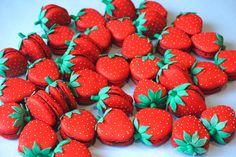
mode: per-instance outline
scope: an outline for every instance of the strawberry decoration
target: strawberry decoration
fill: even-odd
[[[5,77],[13,77],[18,76],[25,73],[27,68],[27,61],[25,57],[17,50],[12,48],[7,48],[5,49],[0,51],[0,76]]]
[[[172,135],[172,139],[171,141],[174,148],[175,146],[175,149],[186,154],[191,155],[201,155],[207,152],[209,145],[210,136],[208,132],[202,124],[201,121],[194,116],[184,116],[176,121],[173,127]]]
[[[206,58],[214,58],[215,54],[220,50],[224,50],[225,48],[224,44],[224,40],[223,36],[217,33],[213,32],[204,32],[197,34],[193,35],[191,39],[193,43],[193,51],[200,56]]]
[[[107,145],[118,146],[126,146],[132,144],[134,135],[134,128],[132,123],[128,116],[121,110],[117,109],[115,109],[109,108],[111,109],[107,109],[104,114],[98,121],[96,130],[97,132],[98,137],[101,141],[103,143]]]
[[[201,32],[202,32],[203,22],[200,16],[199,17],[196,13],[192,12],[181,12],[177,17],[175,21],[174,22],[174,26],[182,30],[187,33],[187,34],[191,36],[195,34],[197,34]]]
[[[101,51],[101,52],[105,53],[109,53],[108,52],[111,46],[111,34],[109,30],[103,25],[98,25],[100,26],[94,26],[91,28],[87,28],[85,32],[84,33]]]
[[[33,95],[29,97],[26,101],[26,105],[28,108],[33,118],[44,122],[53,127],[64,113],[63,108],[60,104],[53,99],[51,95],[50,95],[46,92],[42,90],[39,90]]]
[[[164,54],[165,50],[170,49],[176,49],[184,51],[188,51],[190,48],[192,44],[191,40],[187,34],[183,31],[175,27],[167,27],[159,34],[155,34],[155,38],[157,39],[157,49],[159,53]]]
[[[228,106],[223,105],[219,105],[211,108],[209,108],[203,112],[201,116],[201,120],[203,124],[209,132],[211,136],[217,143],[224,144],[228,143],[233,137],[236,127],[236,123],[235,114],[234,110]]]
[[[93,101],[97,101],[96,107],[97,107],[99,111],[103,112],[110,108],[114,108],[119,109],[126,113],[128,115],[132,114],[133,110],[132,102],[133,103],[132,97],[125,93],[121,88],[113,86],[108,86],[103,88],[102,88],[97,95],[92,96],[91,98]]]
[[[98,60],[96,64],[96,71],[103,76],[110,82],[108,83],[118,86],[122,86],[125,82],[128,79],[130,70],[129,68],[129,64],[125,57],[124,58],[121,54],[115,53],[117,54],[106,54],[101,56]]]
[[[47,86],[48,85],[46,81],[45,82],[45,77],[49,76],[54,81],[59,79],[60,78],[60,74],[58,68],[56,64],[53,60],[49,59],[42,59],[44,58],[37,60],[33,63],[28,66],[28,69],[26,75],[27,80],[28,80],[36,85],[37,87],[42,88]]]
[[[157,62],[161,61],[160,58],[159,58],[155,56],[150,53],[149,52],[146,56],[138,57],[135,58],[131,60],[130,66],[131,76],[133,81],[137,84],[138,82],[139,81],[143,79],[154,79],[156,75],[159,70],[159,68],[156,63]]]
[[[68,13],[66,9],[60,6],[53,4],[49,4],[47,5],[42,7],[39,14],[38,19],[39,20],[35,22],[35,26],[36,25],[40,24],[43,30],[46,30],[51,27],[55,24],[68,26],[71,22],[71,18]]]
[[[126,57],[129,59],[132,59],[136,57],[137,56],[142,56],[147,55],[147,54],[152,52],[152,49],[153,47],[150,39],[145,37],[138,34],[134,34],[130,35],[125,39],[123,44],[122,46],[121,53]]]
[[[75,25],[77,29],[77,30],[81,32],[86,31],[87,28],[91,28],[95,26],[104,25],[105,27],[106,22],[105,18],[96,10],[91,8],[87,8],[80,10],[75,17],[73,14],[71,17],[75,22]]]
[[[105,16],[108,20],[115,19],[119,18],[128,17],[132,20],[135,20],[136,16],[136,10],[134,5],[132,1],[130,0],[102,0],[102,1],[106,6],[106,11]]]
[[[30,121],[30,117],[28,113],[20,103],[20,105],[16,103],[7,103],[1,106],[0,107],[0,136],[4,137],[5,138],[12,139],[17,138],[20,134],[23,128],[28,121]]]
[[[124,40],[130,35],[135,33],[136,31],[136,29],[132,22],[133,21],[128,18],[119,18],[121,19],[116,19],[108,21],[106,25],[106,26],[109,30],[111,34],[113,43],[120,47],[122,47]]]
[[[95,135],[95,131],[96,119],[93,115],[93,114],[88,111],[84,110],[74,110],[65,114],[61,120],[60,125],[60,132],[63,139],[67,139],[68,138],[76,140],[86,145],[86,146],[90,146],[94,141]]]
[[[51,27],[50,28],[50,29],[46,31],[46,34],[43,34],[42,37],[47,40],[47,42],[53,53],[57,55],[62,55],[64,54],[68,47],[68,44],[67,46],[66,41],[70,41],[73,37],[74,33],[69,27],[65,26],[59,26],[55,24]]]
[[[174,114],[175,116],[180,117],[188,115],[191,115],[200,116],[202,112],[206,109],[205,99],[196,89],[191,87],[192,86],[190,83],[186,83],[176,87],[168,92],[167,107],[169,108],[170,112]]]
[[[83,146],[85,145],[81,143],[74,140],[66,139],[68,140],[61,141],[56,147],[53,152],[53,153],[51,157],[73,157],[71,156],[76,157],[92,157],[91,153],[90,152],[86,146]]]
[[[236,79],[236,51],[234,50],[222,50],[224,51],[219,51],[215,56],[214,58],[215,62],[216,65],[222,70],[226,73],[229,79],[229,80],[233,80]]]
[[[144,108],[149,108],[147,107],[156,108],[165,108],[165,106],[164,104],[167,98],[167,91],[165,87],[151,80],[145,79],[144,79],[140,81],[135,88],[133,96],[136,103],[136,106],[138,110]]]
[[[164,54],[164,58],[163,60],[164,64],[167,64],[171,62],[176,62],[175,64],[180,66],[182,68],[186,70],[190,70],[193,65],[196,61],[196,58],[192,55],[187,52],[186,52],[179,50],[173,49],[170,49],[166,50]]]
[[[186,71],[181,68],[174,62],[169,62],[168,64],[164,64],[160,62],[157,63],[157,64],[160,68],[160,69],[157,74],[156,78],[156,82],[159,83],[164,86],[169,90],[173,89],[174,88],[179,85],[186,83],[192,83],[192,81],[190,77]]]
[[[210,94],[214,93],[218,91],[224,86],[225,86],[228,80],[228,78],[226,74],[218,67],[213,63],[209,62],[202,61],[200,62],[195,62],[191,69],[191,72],[194,83],[196,85],[206,94]]]
[[[93,103],[90,98],[93,95],[95,95],[99,93],[100,89],[101,89],[109,84],[106,78],[99,74],[91,70],[87,69],[83,70],[81,70],[71,74],[69,85],[70,86],[73,93],[76,97],[79,104],[84,104],[84,105]]]
[[[135,133],[134,137],[136,141],[139,140],[144,144],[149,146],[153,145],[156,146],[166,142],[171,135],[172,127],[173,120],[171,115],[166,111],[160,109],[152,108],[145,108],[147,109],[143,109],[136,113],[134,120]]]
[[[0,83],[0,102],[3,103],[20,102],[21,102],[26,98],[28,97],[36,90],[35,85],[28,81],[24,80],[20,78],[11,78],[7,79],[2,79]]]
[[[144,0],[140,5],[138,9],[139,11],[139,13],[141,13],[149,11],[155,11],[159,13],[161,15],[166,19],[167,18],[167,14],[168,14],[166,9],[159,3],[155,1],[148,0]]]
[[[75,98],[70,90],[70,89],[66,83],[61,80],[59,80],[53,81],[50,77],[46,77],[45,80],[48,84],[48,85],[45,90],[46,92],[50,94],[63,109],[64,112],[69,112],[67,111],[72,110],[76,108],[77,108],[77,103]]]
[[[38,34],[34,33],[30,33],[27,35],[25,35],[21,33],[18,34],[21,39],[21,40],[18,45],[18,48],[21,53],[31,62],[33,62],[41,58],[51,58],[51,51],[49,47],[47,46],[43,40]]]
[[[19,138],[19,143],[18,148],[19,152],[22,152],[25,157],[30,157],[41,156],[50,157],[52,153],[53,148],[57,145],[58,142],[56,133],[50,126],[43,122],[38,120],[32,120],[34,121],[30,121],[24,128]]]
[[[136,27],[138,35],[139,34],[144,35],[150,38],[154,38],[154,35],[157,33],[161,33],[164,28],[166,27],[167,23],[165,18],[160,14],[156,11],[146,11],[142,13],[139,16],[133,23]]]

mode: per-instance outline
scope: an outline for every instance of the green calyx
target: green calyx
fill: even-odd
[[[147,12],[143,12],[143,13],[139,15],[137,19],[133,22],[133,24],[136,28],[138,34],[143,35],[143,32],[147,31],[149,29],[143,25],[145,24],[147,20],[145,19],[146,13]]]
[[[197,75],[203,71],[205,69],[203,68],[196,67],[197,63],[197,61],[192,65],[191,69],[191,73],[194,83],[194,84],[198,85],[199,83],[197,76]]]
[[[156,40],[157,38],[156,45],[158,45],[159,41],[163,39],[163,35],[168,34],[170,33],[166,30],[170,27],[166,26],[168,27],[165,27],[161,33],[162,34],[155,34],[154,37]]]
[[[97,118],[97,125],[100,123],[103,123],[104,121],[105,116],[113,109],[111,108],[107,109],[104,113],[103,116],[99,116],[95,117]],[[97,128],[97,126],[95,127]]]
[[[198,131],[195,131],[195,132],[192,136],[185,131],[184,132],[183,140],[174,138],[175,143],[179,145],[176,147],[176,151],[177,150],[184,153],[191,155],[195,155],[202,154],[206,153],[207,150],[204,147],[207,141],[207,137],[203,138],[200,139],[199,136]]]
[[[115,7],[112,3],[113,0],[102,0],[102,2],[106,5],[106,9],[105,9],[107,14],[111,16],[113,16],[113,10],[115,10]]]
[[[19,34],[18,32],[18,35],[21,39],[19,43],[18,44],[18,48],[20,51],[23,41],[23,40],[27,39],[32,35],[37,33],[33,32],[32,32],[26,35],[24,35],[24,34],[20,32]]]
[[[139,10],[147,8],[146,7],[146,0],[145,0],[141,2],[139,6]]]
[[[57,82],[59,81],[56,81],[52,80],[49,76],[45,78],[45,80],[48,84],[48,85],[45,89],[46,92],[49,93],[49,87],[57,87]]]
[[[18,136],[21,132],[23,128],[31,119],[31,116],[30,118],[28,110],[27,108],[26,110],[22,108],[24,107],[20,104],[21,107],[16,106],[12,106],[12,109],[16,112],[14,112],[8,116],[10,117],[14,119],[15,119],[15,121],[13,125],[13,126],[18,127],[19,127],[19,129],[17,133]]]
[[[34,67],[34,66],[44,60],[46,58],[41,58],[37,60],[33,62],[33,63],[28,65],[25,77],[27,80],[28,74],[29,69],[30,69]]]
[[[2,57],[4,56],[4,52],[6,51],[3,50],[1,51],[0,52],[0,74],[2,77],[6,77],[6,75],[5,71],[10,69],[9,68],[9,66],[8,68],[5,64],[5,62],[9,59],[7,58]]]
[[[215,65],[217,65],[221,70],[225,71],[227,69],[221,65],[221,64],[227,60],[226,58],[219,58],[219,54],[221,50],[219,50],[214,57],[214,61]]]
[[[46,24],[48,21],[48,20],[45,16],[47,11],[45,8],[43,11],[43,7],[42,7],[39,14],[38,19],[34,24],[36,25],[40,24],[41,28],[44,30],[48,30],[48,29],[46,25]]]
[[[3,95],[2,90],[7,86],[4,84],[6,80],[6,78],[5,78],[1,80],[0,85],[0,96],[2,96]]]
[[[55,32],[55,28],[59,25],[55,24],[49,28],[48,30],[47,26],[44,31],[45,31],[45,34],[41,34],[43,35],[41,37],[46,40],[47,44],[49,40],[48,35],[54,33]]]
[[[85,35],[89,35],[91,32],[92,31],[98,30],[98,27],[96,26],[91,27],[93,28],[87,28],[85,32],[84,33]]]
[[[110,53],[108,54],[101,54],[98,56],[103,57],[108,56],[108,57],[112,59],[112,58],[117,57],[121,57],[127,60],[128,58],[119,53]]]
[[[80,75],[78,74],[74,74],[74,72],[72,72],[69,83],[66,84],[70,87],[70,88],[72,92],[74,95],[74,96],[78,97],[78,93],[76,92],[76,88],[80,86],[80,83],[76,81],[77,79]]]
[[[171,90],[168,92],[167,107],[169,106],[173,111],[174,112],[176,112],[177,108],[177,105],[185,106],[185,104],[182,99],[182,97],[187,96],[188,96],[188,92],[187,94],[186,90],[190,85],[190,83],[185,83],[187,84],[183,84],[176,87],[172,90]]]
[[[84,11],[86,9],[82,9],[77,13],[76,17],[75,15],[71,15],[71,17],[74,21],[78,21],[80,17],[86,14]]]
[[[222,131],[225,127],[226,126],[228,121],[227,120],[222,122],[219,122],[218,116],[215,114],[214,114],[211,119],[210,122],[207,120],[203,118],[201,118],[201,120],[203,124],[209,132],[212,138],[218,143],[222,144],[226,144],[227,143],[223,140],[226,138],[230,137],[231,135],[230,133]]]
[[[64,115],[69,118],[72,118],[72,115],[75,114],[81,114],[80,110],[78,109],[74,109],[76,110],[73,110],[69,112],[68,112]]]
[[[180,12],[178,16],[177,14],[177,17],[184,15],[191,14],[198,14],[195,12]]]
[[[166,49],[163,59],[164,57],[163,61],[165,65],[166,64],[170,63],[172,58],[176,56],[170,52],[172,52],[172,50],[168,49],[167,51]]]
[[[53,151],[52,156],[50,157],[54,157],[56,155],[54,154],[63,153],[63,151],[62,147],[65,145],[70,143],[72,141],[70,139],[66,139],[66,140],[61,141],[56,147]]]
[[[107,107],[105,103],[104,102],[105,99],[109,98],[109,94],[108,93],[111,87],[108,86],[103,88],[99,91],[98,95],[94,96],[91,96],[91,100],[96,101],[97,101],[97,102],[96,106],[99,111],[102,112],[103,112],[103,110],[107,109]]]
[[[136,141],[139,140],[144,144],[150,146],[152,145],[152,141],[151,143],[150,139],[153,135],[145,133],[147,132],[147,130],[151,127],[149,126],[140,126],[137,118],[135,118],[133,122],[134,124],[135,129],[135,133],[134,138]]]
[[[142,61],[145,61],[149,59],[152,60],[156,59],[155,58],[155,57],[152,53],[148,53],[147,55],[142,57]]]
[[[163,64],[162,62],[158,62],[156,63],[159,68],[160,68],[156,76],[156,82],[159,83],[159,78],[162,74],[163,70],[164,70],[168,69],[170,65],[175,63],[177,62],[170,62],[166,64]]]
[[[151,89],[149,89],[148,92],[148,96],[141,94],[139,95],[140,103],[136,104],[137,106],[137,107],[141,108],[145,108],[149,107],[154,108],[163,108],[163,103],[166,101],[167,97],[162,97],[162,91],[161,89],[156,92],[155,92]]]
[[[51,147],[47,148],[46,148],[42,150],[39,145],[35,142],[34,143],[32,149],[31,151],[31,149],[26,147],[27,146],[24,146],[24,150],[23,155],[25,157],[51,157],[52,153]]]
[[[216,44],[220,46],[222,51],[223,50],[226,48],[224,44],[224,40],[223,36],[217,33],[216,34],[217,40],[213,42],[215,43],[213,44]]]

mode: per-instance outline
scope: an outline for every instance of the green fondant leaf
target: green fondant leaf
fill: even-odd
[[[213,117],[212,117],[210,122],[212,127],[215,127],[218,122],[218,118],[216,114],[214,114]]]

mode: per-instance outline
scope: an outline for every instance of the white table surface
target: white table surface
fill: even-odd
[[[19,40],[17,33],[20,32],[27,33],[32,32],[36,32],[40,33],[41,31],[40,27],[33,24],[36,20],[41,6],[46,4],[53,3],[63,6],[68,10],[70,14],[76,14],[80,9],[89,7],[97,9],[102,13],[104,12],[104,5],[98,0],[15,0],[11,1],[7,0],[1,0],[0,5],[0,49],[7,47],[16,47]],[[181,11],[191,11],[196,12],[204,19],[204,31],[215,31],[223,35],[225,39],[225,43],[228,49],[236,49],[236,31],[235,27],[236,23],[236,0],[226,0],[228,1],[219,0],[159,0],[168,11],[169,14],[168,19],[169,24],[174,20],[176,15]],[[176,157],[187,156],[174,150],[169,141],[158,147],[147,147],[140,143],[135,143],[127,147],[113,147],[102,145],[98,139],[94,146],[90,147],[93,157],[165,157],[173,156]],[[236,81],[232,82],[229,82],[225,88],[220,92],[206,97],[207,105],[210,106],[214,106],[218,104],[227,104],[236,110]],[[230,143],[224,146],[221,146],[213,142],[211,142],[209,150],[204,156],[211,157],[220,157],[224,156],[231,157],[235,156],[236,152],[236,136]],[[18,140],[7,140],[0,137],[0,157],[20,157],[21,155],[17,152]],[[123,87],[128,94],[133,95],[134,85],[132,81],[130,81]],[[142,0],[133,0],[133,1],[137,7]],[[93,111],[93,105],[86,108]],[[116,51],[118,50],[113,48],[112,51]]]

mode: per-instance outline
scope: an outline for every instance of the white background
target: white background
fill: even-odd
[[[15,0],[11,1],[7,0],[1,0],[0,5],[0,49],[7,47],[16,47],[19,40],[17,33],[20,32],[26,33],[33,32],[40,32],[41,29],[33,24],[36,20],[41,6],[46,4],[53,3],[63,6],[68,10],[70,14],[76,14],[80,9],[89,7],[97,9],[102,13],[104,12],[104,5],[98,0]],[[204,19],[204,31],[216,31],[224,36],[226,45],[228,49],[236,49],[236,10],[235,8],[236,4],[235,0],[179,0],[159,0],[166,8],[169,12],[168,21],[170,23],[174,20],[176,15],[181,11],[191,11],[196,12]],[[111,147],[103,145],[97,140],[96,144],[89,148],[91,151],[94,157],[163,157],[174,156],[178,157],[183,156],[187,156],[174,151],[169,141],[158,147],[149,147],[145,146],[140,143],[134,143],[133,145],[126,147]],[[232,82],[229,82],[225,88],[220,92],[206,97],[206,99],[208,106],[214,106],[218,104],[225,104],[229,105],[236,110],[236,81]],[[236,137],[228,145],[221,146],[211,141],[209,152],[203,156],[214,157],[220,157],[224,156],[231,157],[235,156],[236,152]],[[17,150],[18,140],[7,140],[0,137],[0,157],[16,157],[20,156]],[[134,84],[130,80],[123,88],[131,95],[133,94]],[[142,0],[133,0],[133,1],[137,7]],[[89,106],[88,109],[93,109],[93,106]],[[113,49],[112,51],[117,51],[117,49]]]

